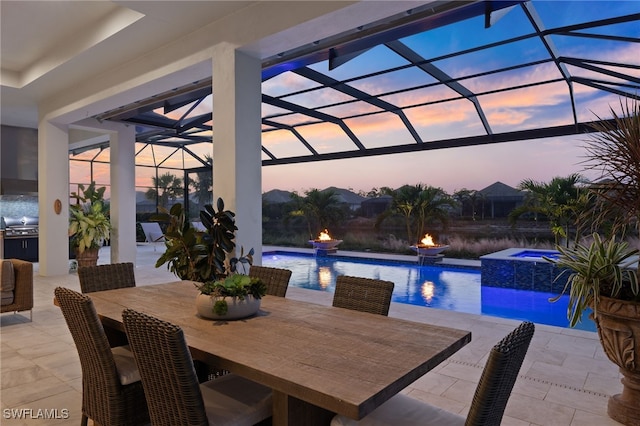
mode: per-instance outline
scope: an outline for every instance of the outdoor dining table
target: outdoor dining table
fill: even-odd
[[[194,358],[245,377],[273,389],[273,425],[327,425],[335,412],[359,420],[471,341],[471,333],[466,331],[273,296],[263,296],[260,311],[254,316],[236,321],[220,321],[205,319],[196,314],[195,299],[198,292],[193,282],[182,281],[169,283],[96,292],[89,294],[105,327],[123,330],[122,310],[131,308],[173,323],[181,327]]]

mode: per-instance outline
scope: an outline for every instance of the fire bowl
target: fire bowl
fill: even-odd
[[[449,248],[449,245],[439,245],[429,246],[413,245],[409,247],[416,252],[420,256],[436,256],[443,251]]]
[[[343,240],[322,240],[324,241],[316,240],[309,240],[309,243],[312,244],[313,248],[319,250],[331,250],[336,248]]]

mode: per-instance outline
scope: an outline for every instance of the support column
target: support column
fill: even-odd
[[[237,225],[236,242],[238,249],[243,246],[245,253],[252,248],[255,249],[254,264],[261,265],[262,247],[261,151],[261,63],[259,59],[251,57],[236,50],[235,46],[227,43],[220,43],[213,48],[213,119],[214,123],[213,146],[213,205],[219,196],[224,200],[226,208],[235,212]]]
[[[50,276],[65,275],[69,273],[69,242],[68,238],[69,210],[69,142],[67,126],[58,126],[41,118],[38,128],[38,193],[39,215],[39,276]],[[58,199],[61,208],[58,214],[55,210]]]
[[[136,263],[136,204],[135,181],[135,126],[126,126],[122,125],[117,132],[110,133],[110,177],[111,186],[110,209],[110,217],[112,228],[110,243],[111,247],[111,263],[130,262]]]

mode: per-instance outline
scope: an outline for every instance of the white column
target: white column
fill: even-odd
[[[259,59],[251,57],[236,50],[235,46],[227,43],[220,43],[213,48],[213,119],[214,123],[213,146],[213,205],[219,196],[224,200],[226,208],[236,213],[236,223],[239,229],[236,234],[237,248],[244,247],[245,254],[252,247],[255,251],[255,263],[260,265],[262,252],[261,169],[261,63]]]
[[[69,247],[68,234],[69,212],[69,141],[67,128],[55,125],[41,118],[38,129],[38,192],[39,214],[39,275],[44,276],[64,275],[69,273]],[[59,199],[61,208],[59,213],[55,213],[55,207]]]
[[[136,263],[136,204],[135,181],[135,126],[129,126],[121,125],[118,131],[110,134],[110,180],[111,186],[110,209],[110,217],[112,228],[110,244],[111,248],[111,263],[128,262]]]

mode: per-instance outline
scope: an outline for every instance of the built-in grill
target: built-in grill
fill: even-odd
[[[5,228],[4,239],[21,238],[38,237],[38,217],[32,217],[24,216],[20,218],[10,218],[6,217],[2,218]]]
[[[2,232],[0,234],[0,239],[2,247],[1,256],[4,258],[15,258],[33,262],[37,262],[39,257],[38,217],[22,216],[24,217],[0,217]]]

